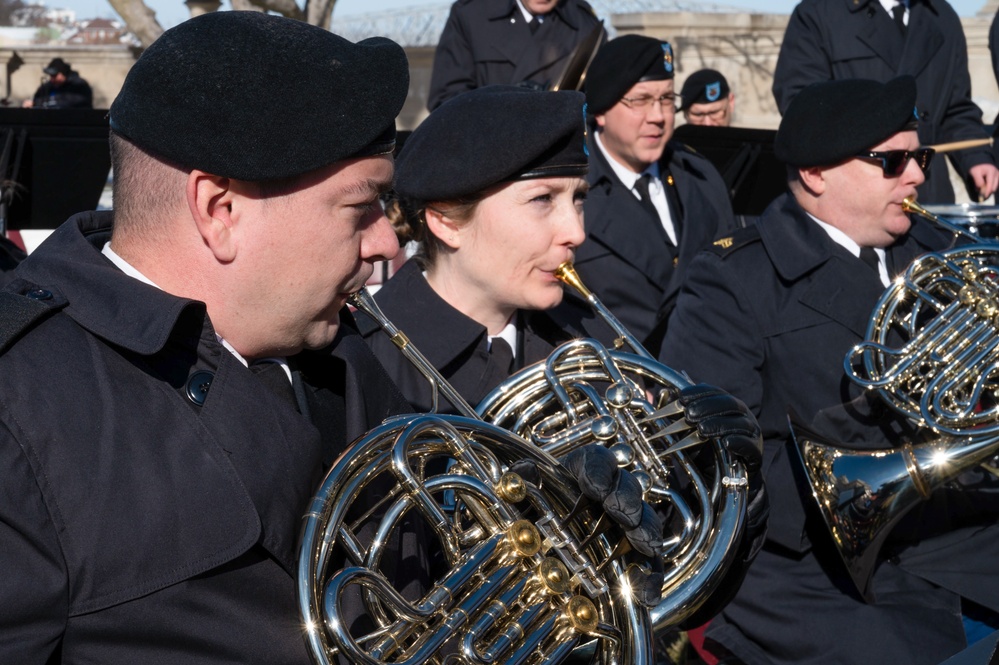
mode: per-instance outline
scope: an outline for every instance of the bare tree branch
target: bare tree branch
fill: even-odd
[[[144,47],[148,46],[163,33],[163,29],[155,17],[155,12],[145,5],[142,0],[108,0],[112,7],[124,21],[128,28],[139,40]]]

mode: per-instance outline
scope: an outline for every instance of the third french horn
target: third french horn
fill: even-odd
[[[967,245],[919,256],[888,288],[875,306],[864,341],[849,352],[844,362],[847,377],[872,392],[898,413],[933,434],[933,441],[916,445],[906,443],[892,450],[857,451],[838,445],[800,427],[792,427],[813,494],[854,583],[864,596],[871,598],[869,584],[881,548],[893,526],[920,501],[959,474],[999,452],[999,244],[983,241],[958,225],[938,217],[907,198],[902,207],[972,241]]]

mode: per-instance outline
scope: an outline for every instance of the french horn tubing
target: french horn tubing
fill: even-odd
[[[902,207],[970,240],[972,244],[920,256],[889,286],[874,308],[863,343],[856,345],[843,360],[846,374],[854,382],[877,395],[890,408],[933,434],[933,441],[916,445],[907,443],[892,450],[854,451],[792,422],[792,431],[815,499],[854,584],[866,599],[872,600],[870,581],[881,549],[890,532],[902,517],[939,487],[999,452],[999,244],[985,241],[955,223],[932,214],[908,198]]]
[[[628,583],[635,571],[611,556],[613,549],[605,534],[592,537],[597,520],[586,511],[572,511],[579,493],[574,480],[553,457],[510,432],[477,418],[474,411],[385,317],[365,290],[351,300],[378,322],[407,357],[465,416],[426,414],[393,417],[352,444],[332,466],[305,515],[298,573],[299,605],[311,654],[315,663],[414,664],[524,663],[534,665],[562,663],[572,652],[585,653],[591,663],[611,664],[653,663],[652,631],[648,611],[631,595]],[[536,485],[509,470],[512,463],[532,461],[542,480]],[[429,550],[438,557],[420,566],[419,555]],[[428,568],[438,576],[422,581],[417,573]],[[419,547],[405,549],[415,539]]]
[[[651,613],[654,629],[659,632],[690,617],[714,591],[730,566],[744,530],[748,487],[746,471],[718,441],[702,441],[686,421],[676,396],[691,383],[684,375],[658,362],[583,283],[571,263],[564,263],[555,273],[565,286],[576,291],[618,336],[612,350],[593,339],[577,339],[558,346],[545,361],[523,369],[495,388],[476,408],[484,419],[519,435],[559,459],[583,445],[598,444],[610,448],[620,463],[641,481],[647,501],[667,519],[663,600]]]

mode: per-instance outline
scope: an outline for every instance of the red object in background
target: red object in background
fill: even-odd
[[[14,230],[9,230],[6,235],[9,240],[10,240],[16,245],[23,251],[27,251],[26,250],[20,231]]]
[[[719,659],[704,649],[705,635],[706,629],[710,622],[708,622],[694,629],[688,631],[688,637],[693,648],[701,660],[708,665],[718,665]]]

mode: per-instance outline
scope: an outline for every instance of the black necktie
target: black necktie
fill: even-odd
[[[536,33],[536,32],[540,26],[540,22],[537,16],[533,16],[531,20],[528,24],[532,35]]]
[[[862,247],[859,256],[862,261],[871,268],[873,269],[880,279],[880,260],[874,248],[870,247]]]
[[[293,386],[283,366],[279,363],[271,361],[262,361],[249,365],[250,371],[275,394],[298,412],[298,405]]]
[[[906,8],[904,3],[900,2],[893,7],[891,12],[895,23],[904,36],[906,33],[906,26],[904,18]]]
[[[496,337],[491,340],[490,351],[491,361],[504,372],[508,374],[512,371],[514,358],[512,350],[509,344],[502,337]]]
[[[650,188],[650,183],[653,176],[647,173],[640,176],[635,183],[634,188],[640,195],[640,201],[645,209],[650,213],[657,222],[661,225],[662,221],[658,210],[653,203],[651,199]]]

